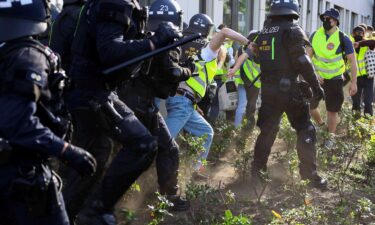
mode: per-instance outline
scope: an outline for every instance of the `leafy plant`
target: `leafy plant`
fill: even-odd
[[[166,216],[174,216],[168,210],[168,208],[172,207],[173,205],[166,197],[161,195],[161,194],[157,192],[155,193],[156,195],[158,200],[156,204],[154,205],[148,205],[149,211],[150,209],[150,214],[152,218],[152,221],[147,225],[157,225],[164,221]]]
[[[224,214],[224,217],[222,222],[217,224],[218,225],[250,225],[252,224],[250,218],[247,217],[242,215],[236,216],[234,216],[232,212],[230,210],[226,210]]]
[[[212,187],[206,184],[200,184],[188,183],[186,189],[185,194],[187,199],[191,200],[195,199],[199,199],[201,202],[206,203],[218,203],[220,202],[218,197],[220,193],[218,189]]]

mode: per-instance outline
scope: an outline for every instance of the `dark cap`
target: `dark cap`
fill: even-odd
[[[337,26],[338,25],[340,24],[339,19],[340,21],[340,14],[338,10],[334,8],[331,8],[327,10],[322,14],[321,13],[320,18],[323,22],[323,17],[326,16],[328,16],[336,20],[338,22]]]
[[[367,31],[361,26],[357,26],[353,29],[353,33],[356,32],[361,32],[365,33]]]

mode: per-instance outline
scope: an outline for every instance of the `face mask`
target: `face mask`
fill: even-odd
[[[355,43],[356,42],[363,40],[363,37],[359,35],[358,35],[354,36]]]
[[[334,27],[331,25],[331,21],[328,19],[326,20],[324,20],[323,25],[324,29],[327,31],[332,29]]]

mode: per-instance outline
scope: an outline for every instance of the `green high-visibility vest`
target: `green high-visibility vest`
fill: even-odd
[[[259,75],[261,71],[260,69],[260,65],[256,63],[251,60],[247,59],[243,64],[242,67],[245,74],[247,78],[250,82],[253,82]],[[261,82],[259,78],[254,84],[254,85],[256,88],[260,88],[261,86]],[[238,76],[242,83],[239,84],[244,84],[239,74]],[[237,80],[237,75],[236,78]]]
[[[312,46],[315,53],[313,57],[312,61],[317,72],[322,78],[327,79],[331,79],[338,76],[343,74],[345,71],[345,62],[341,53],[336,53],[338,48],[340,47],[339,29],[337,28],[336,32],[331,35],[327,40],[325,32],[322,26],[315,34],[312,41]],[[341,50],[344,51],[344,49]]]
[[[209,62],[201,61],[196,61],[195,64],[196,69],[196,73],[198,73],[198,76],[194,76],[189,78],[186,82],[187,85],[198,94],[200,98],[204,97],[206,93],[207,85],[211,83],[213,80],[216,73],[217,67],[217,60],[215,59]]]
[[[357,76],[363,76],[367,75],[366,63],[365,58],[366,52],[370,49],[367,47],[361,47],[359,53],[356,52],[357,68]]]

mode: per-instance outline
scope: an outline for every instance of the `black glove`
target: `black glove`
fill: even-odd
[[[324,101],[324,91],[320,85],[316,86],[318,87],[313,87],[312,90],[313,94],[313,98],[319,101],[323,99]]]
[[[70,145],[69,145],[60,157],[61,160],[74,169],[82,176],[88,175],[92,176],[95,173],[97,164],[95,158],[88,152],[83,149],[76,146]]]
[[[172,43],[173,43],[175,38],[180,38],[182,37],[182,33],[179,31],[177,27],[172,24],[174,23],[168,22],[164,22],[160,24],[159,24],[158,28],[155,33],[150,39],[153,43],[157,49],[168,45]]]
[[[186,60],[185,65],[186,67],[190,69],[192,75],[194,73],[196,68],[195,64],[195,60],[191,57],[190,57]]]

